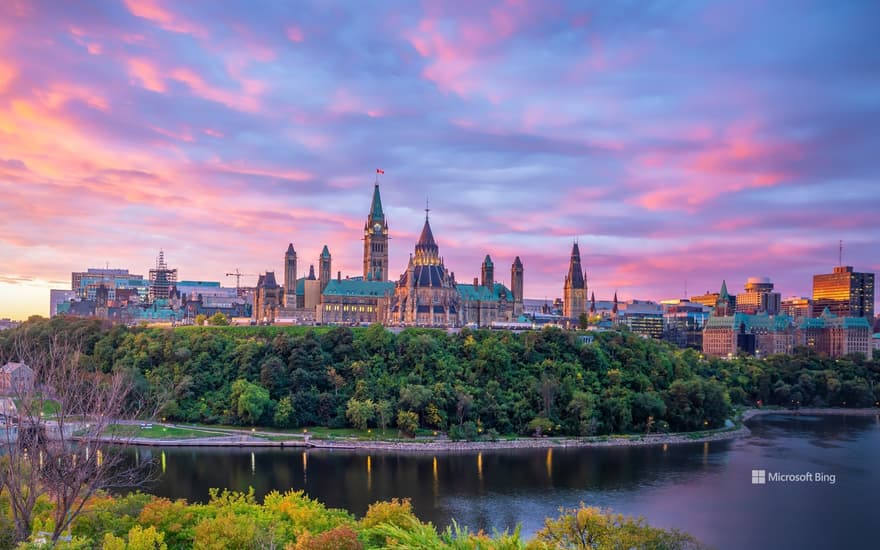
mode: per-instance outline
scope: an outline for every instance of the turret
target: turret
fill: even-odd
[[[332,269],[331,268],[331,256],[327,245],[324,245],[323,249],[319,258],[319,276],[321,292],[323,293],[331,278]]]
[[[297,264],[297,255],[292,243],[290,243],[284,257],[284,302],[287,307],[293,307],[295,303]]]
[[[514,315],[517,316],[522,315],[523,310],[524,282],[524,268],[519,256],[517,256],[514,261],[511,267],[511,292],[513,296],[514,306]]]
[[[488,288],[493,288],[494,284],[494,266],[492,261],[489,255],[487,254],[482,265],[481,274],[482,272],[482,286]]]

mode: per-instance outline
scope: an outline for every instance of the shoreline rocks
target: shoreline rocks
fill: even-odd
[[[798,410],[778,409],[749,409],[743,412],[738,427],[707,431],[664,434],[548,438],[520,438],[512,440],[482,441],[453,441],[449,440],[413,441],[392,441],[338,440],[307,438],[293,438],[289,440],[266,440],[247,434],[222,436],[215,438],[181,439],[169,440],[136,439],[129,441],[130,445],[144,446],[233,447],[296,447],[300,448],[404,452],[450,452],[519,449],[575,448],[580,447],[615,447],[699,443],[729,440],[747,436],[751,433],[745,423],[755,417],[773,414],[790,415],[827,415],[872,416],[880,415],[880,409],[827,409],[803,408]]]

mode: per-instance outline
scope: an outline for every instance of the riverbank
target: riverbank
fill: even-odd
[[[749,409],[742,412],[734,426],[708,431],[641,435],[636,434],[583,437],[555,437],[500,439],[495,441],[454,441],[444,438],[431,438],[411,440],[366,440],[354,438],[319,439],[306,434],[301,435],[277,432],[252,430],[216,429],[217,437],[202,437],[190,439],[134,438],[128,440],[128,444],[140,446],[189,447],[290,447],[326,449],[364,450],[403,452],[433,452],[479,451],[498,449],[540,448],[613,447],[694,443],[729,440],[747,436],[751,433],[745,423],[757,416],[776,414],[791,415],[832,415],[875,416],[880,415],[880,409],[803,408],[798,410],[780,409]]]

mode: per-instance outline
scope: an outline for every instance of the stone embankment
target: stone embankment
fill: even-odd
[[[456,452],[529,448],[535,449],[589,447],[616,447],[694,443],[728,440],[747,436],[751,433],[745,423],[756,416],[773,414],[796,415],[841,415],[880,416],[880,409],[857,409],[803,408],[799,410],[777,409],[750,409],[743,412],[736,426],[715,430],[685,433],[582,437],[554,437],[503,439],[492,441],[454,441],[444,438],[380,441],[351,438],[316,439],[308,435],[286,434],[276,432],[215,429],[219,436],[184,439],[167,439],[135,438],[128,440],[128,444],[144,446],[231,447],[303,447],[321,449],[336,449],[399,452]]]

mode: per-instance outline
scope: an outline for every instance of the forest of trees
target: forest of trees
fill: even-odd
[[[82,344],[82,367],[126,374],[135,382],[134,397],[163,402],[162,415],[170,421],[290,427],[396,427],[408,435],[422,429],[448,432],[453,438],[503,434],[590,435],[702,430],[721,427],[731,415],[731,405],[868,407],[880,402],[880,360],[861,357],[830,359],[803,348],[794,355],[765,358],[741,357],[731,360],[705,359],[696,351],[679,349],[625,332],[595,333],[594,343],[582,344],[575,333],[552,328],[519,334],[481,330],[449,334],[442,330],[408,329],[396,335],[377,325],[365,329],[310,327],[233,327],[131,328],[88,319],[32,319],[15,329],[0,332],[0,361],[10,360],[16,331],[29,331],[30,337],[48,337],[58,331],[76,332]]]

